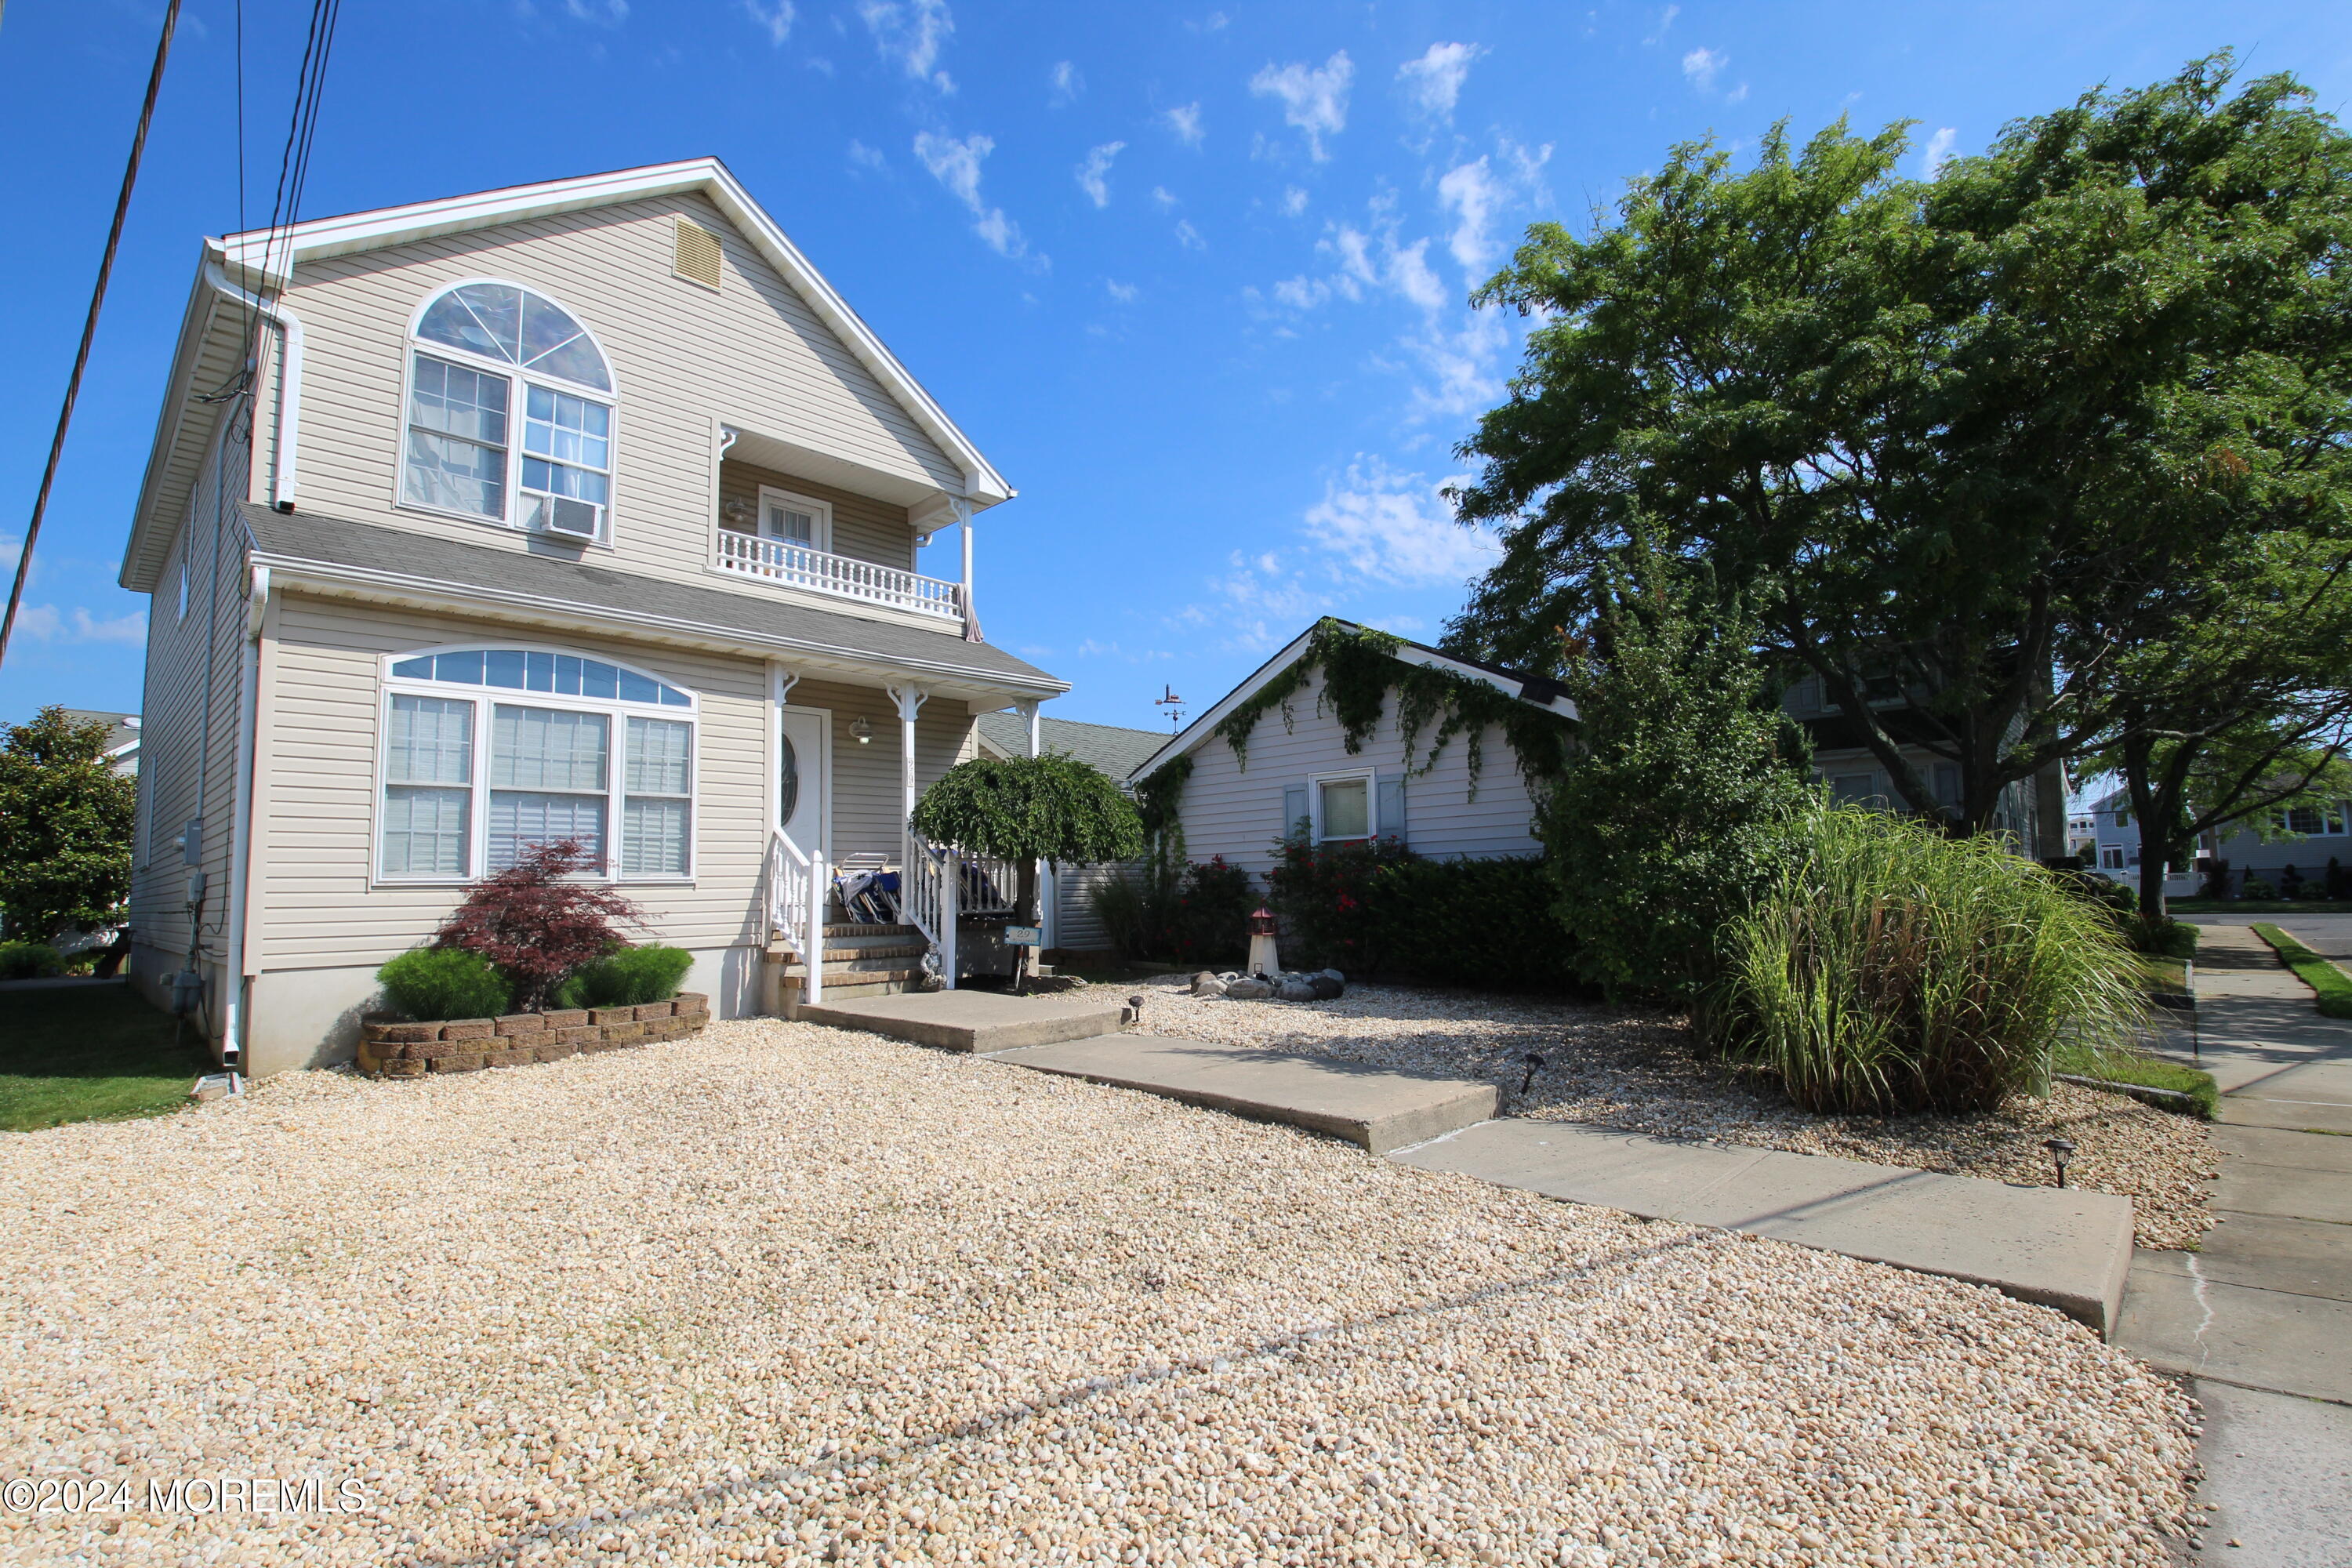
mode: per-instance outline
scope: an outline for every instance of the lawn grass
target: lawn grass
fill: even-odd
[[[147,1005],[127,984],[0,991],[0,1130],[28,1131],[75,1121],[153,1115],[184,1106],[194,1075],[214,1068],[209,1056],[194,1045],[174,1045],[176,1020]]]
[[[2251,929],[2275,950],[2287,966],[2314,991],[2316,1010],[2330,1017],[2352,1017],[2352,977],[2275,925],[2255,921]]]
[[[2158,992],[2185,993],[2189,990],[2186,963],[2182,959],[2167,957],[2145,957],[2142,962],[2150,990]]]
[[[2062,1047],[2053,1055],[2053,1071],[2177,1092],[2189,1096],[2199,1116],[2209,1121],[2213,1117],[2218,1098],[2218,1087],[2210,1074],[2159,1058],[2133,1051],[2099,1051],[2077,1045]]]
[[[2260,900],[2191,899],[2167,900],[2167,910],[2171,913],[2254,914],[2330,913],[2352,913],[2352,902],[2320,900]]]

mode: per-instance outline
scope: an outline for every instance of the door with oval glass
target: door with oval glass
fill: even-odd
[[[826,852],[829,824],[826,795],[829,777],[830,711],[786,707],[780,710],[778,821],[788,837],[804,853]]]

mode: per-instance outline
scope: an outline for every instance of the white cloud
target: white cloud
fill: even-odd
[[[787,41],[796,16],[796,11],[792,0],[776,0],[764,4],[760,0],[743,0],[743,8],[758,26],[768,34],[772,45],[780,47]]]
[[[1126,145],[1123,142],[1115,142],[1092,148],[1085,162],[1076,169],[1076,183],[1097,208],[1107,206],[1109,197],[1107,177],[1114,160]]]
[[[981,164],[993,150],[992,139],[979,132],[961,140],[927,132],[917,134],[913,151],[929,173],[970,210],[975,219],[974,229],[997,254],[1017,260],[1028,256],[1026,243],[1016,225],[999,208],[986,205],[981,192]]]
[[[1187,22],[1186,26],[1190,30],[1199,33],[1214,33],[1222,30],[1229,25],[1229,18],[1225,13],[1221,10],[1212,12],[1200,22]]]
[[[1458,330],[1447,331],[1432,316],[1422,331],[1407,335],[1401,342],[1429,379],[1412,390],[1412,414],[1416,419],[1458,423],[1496,405],[1504,392],[1502,363],[1511,335],[1502,313],[1490,310],[1465,314]]]
[[[1186,249],[1203,250],[1207,248],[1205,240],[1189,220],[1179,220],[1174,232],[1181,245]]]
[[[1163,186],[1155,185],[1151,193],[1152,200],[1164,210],[1172,210],[1179,203],[1179,199]]]
[[[1340,478],[1327,481],[1325,496],[1305,512],[1305,534],[1322,552],[1334,576],[1353,576],[1403,587],[1459,584],[1491,566],[1499,550],[1491,533],[1460,524],[1442,490],[1463,475],[1430,483],[1421,474],[1393,472],[1381,458],[1359,457]]]
[[[1133,284],[1123,284],[1107,278],[1105,284],[1107,291],[1113,300],[1121,304],[1131,304],[1137,300],[1140,289]]]
[[[1451,252],[1464,268],[1474,273],[1483,270],[1496,254],[1490,228],[1496,217],[1513,202],[1523,197],[1542,199],[1541,170],[1553,151],[1549,143],[1531,153],[1506,140],[1500,143],[1504,168],[1498,173],[1487,155],[1453,168],[1439,179],[1438,191],[1441,206],[1455,215],[1456,224],[1448,242]]]
[[[885,155],[878,150],[854,138],[848,146],[848,158],[853,166],[879,171],[886,167]]]
[[[1293,186],[1286,188],[1279,208],[1286,216],[1298,216],[1304,213],[1308,204],[1308,193],[1303,188]]]
[[[1680,5],[1669,5],[1661,15],[1654,32],[1642,40],[1645,46],[1653,46],[1662,42],[1679,14]]]
[[[1082,75],[1071,61],[1062,60],[1054,65],[1050,72],[1051,103],[1057,106],[1072,102],[1083,89],[1084,83]]]
[[[872,36],[879,55],[898,64],[910,79],[929,81],[944,91],[953,91],[953,84],[945,70],[934,70],[946,37],[953,32],[953,22],[945,0],[860,0],[856,12]]]
[[[625,20],[629,14],[627,0],[565,0],[565,12],[572,18],[601,26],[616,26]]]
[[[1322,142],[1324,135],[1336,135],[1344,129],[1354,67],[1345,50],[1335,52],[1319,70],[1299,62],[1278,68],[1269,63],[1249,83],[1254,93],[1282,100],[1286,121],[1307,134],[1311,156],[1319,163],[1328,157]]]
[[[1423,55],[1401,66],[1397,74],[1413,108],[1423,117],[1450,120],[1472,63],[1486,51],[1481,46],[1457,42],[1433,44]]]
[[[120,616],[103,619],[94,616],[86,607],[77,606],[71,611],[69,623],[52,605],[26,605],[19,611],[16,630],[41,642],[89,643],[93,642],[136,644],[143,642],[148,626],[145,611],[134,609]]]
[[[1160,118],[1178,140],[1189,146],[1199,147],[1204,137],[1201,104],[1197,101],[1166,110]]]
[[[1367,290],[1390,289],[1424,310],[1438,310],[1446,303],[1446,289],[1427,265],[1426,251],[1430,241],[1426,237],[1400,246],[1392,221],[1376,225],[1377,233],[1368,233],[1346,223],[1333,226],[1317,249],[1335,259],[1339,269],[1330,285],[1337,292],[1352,301],[1361,300]]]
[[[1695,88],[1703,92],[1712,90],[1717,79],[1728,61],[1728,55],[1702,46],[1683,56],[1681,66],[1683,73]]]
[[[1276,282],[1271,291],[1276,302],[1293,310],[1303,311],[1318,306],[1329,297],[1329,286],[1320,280],[1301,276]]]
[[[1937,129],[1929,141],[1922,156],[1922,174],[1925,178],[1933,179],[1946,162],[1953,155],[1957,140],[1957,129],[1950,127]]]

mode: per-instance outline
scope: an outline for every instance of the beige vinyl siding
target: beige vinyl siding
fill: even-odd
[[[276,970],[376,964],[425,940],[462,896],[457,888],[379,885],[374,879],[383,658],[431,647],[555,643],[544,633],[516,634],[488,622],[293,595],[282,598],[267,653],[265,762],[268,809],[259,858],[257,967]],[[697,694],[696,778],[698,790],[692,884],[623,882],[621,889],[650,916],[648,939],[700,949],[760,942],[760,881],[767,846],[770,748],[766,665],[597,637],[562,639],[563,647],[638,668]],[[794,687],[793,705],[832,709],[834,739],[834,852],[898,849],[898,724],[892,703],[883,691],[811,680]],[[966,741],[972,721],[961,703],[933,700],[919,723],[919,777],[926,783],[942,773]],[[848,726],[861,713],[873,724],[873,742],[858,746]]]
[[[961,474],[757,252],[698,195],[677,195],[519,222],[300,265],[287,301],[307,327],[300,456],[301,506],[334,515],[524,549],[522,537],[497,526],[394,506],[409,322],[422,301],[443,286],[470,278],[495,277],[537,289],[570,310],[604,347],[616,384],[612,548],[586,553],[618,569],[709,582],[717,426],[721,420],[782,437],[927,489],[961,489]],[[725,284],[718,293],[673,275],[671,217],[683,213],[718,234],[725,252]]]
[[[1192,749],[1193,769],[1181,797],[1181,816],[1189,858],[1199,861],[1219,854],[1261,879],[1275,861],[1272,845],[1284,832],[1284,789],[1306,786],[1309,775],[1372,767],[1381,780],[1399,777],[1409,766],[1396,726],[1395,694],[1391,692],[1379,724],[1357,754],[1347,752],[1338,718],[1318,710],[1318,676],[1289,703],[1294,721],[1286,730],[1280,709],[1263,716],[1249,740],[1245,772],[1223,740],[1209,736]],[[1498,730],[1489,729],[1483,737],[1483,764],[1475,800],[1470,798],[1467,736],[1454,736],[1430,773],[1405,778],[1406,842],[1414,852],[1431,858],[1486,858],[1535,853],[1540,847],[1531,833],[1534,807],[1514,754]],[[1426,760],[1427,731],[1423,732],[1412,763]]]
[[[912,572],[916,566],[914,542],[906,510],[805,478],[733,460],[722,461],[719,471],[719,506],[740,498],[757,505],[759,489],[763,486],[791,491],[827,503],[832,511],[832,553]]]
[[[1061,868],[1055,876],[1056,947],[1062,950],[1084,952],[1106,952],[1112,946],[1107,929],[1093,908],[1093,890],[1113,880],[1133,880],[1139,873],[1133,863],[1105,863]]]
[[[457,888],[378,885],[373,880],[382,656],[443,645],[546,644],[544,635],[520,636],[489,623],[288,595],[276,619],[266,721],[268,811],[259,847],[257,967],[272,970],[378,963],[425,940],[462,896]],[[697,693],[696,775],[699,792],[692,884],[625,883],[621,889],[647,911],[650,939],[698,949],[756,940],[754,889],[764,852],[765,669],[759,664],[582,637],[563,641],[583,653],[636,667]]]

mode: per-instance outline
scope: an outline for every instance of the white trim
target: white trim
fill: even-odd
[[[370,887],[463,887],[491,874],[487,868],[491,709],[499,704],[602,714],[609,719],[604,790],[556,793],[599,795],[604,801],[604,874],[588,879],[614,885],[679,887],[694,885],[699,870],[698,839],[702,825],[702,731],[698,692],[693,687],[611,657],[574,647],[501,639],[470,639],[380,655],[373,795],[372,805]],[[383,833],[392,701],[400,693],[466,702],[471,708],[467,869],[462,874],[394,875],[383,870]],[[688,833],[685,872],[630,875],[623,873],[627,721],[630,717],[665,718],[689,727]],[[680,706],[393,675],[394,664],[443,653],[496,650],[545,653],[594,660],[683,692],[689,701]]]
[[[868,684],[900,671],[937,686],[940,680],[990,693],[1059,695],[1072,689],[1069,682],[1048,677],[1039,680],[937,660],[896,655],[884,657],[851,645],[761,635],[714,625],[466,584],[459,584],[257,552],[254,558],[271,566],[282,585],[378,603],[472,614],[486,606],[545,616],[564,630],[593,631],[606,627],[625,635],[657,635],[673,643],[761,657],[797,655],[803,663],[814,658]],[[858,618],[841,610],[845,601],[813,595],[845,619]],[[957,639],[941,637],[942,647],[962,647]],[[509,639],[499,647],[525,647]],[[461,647],[489,646],[479,639]]]
[[[277,410],[272,430],[270,505],[282,511],[294,509],[298,468],[304,338],[302,323],[282,302],[268,303],[229,281],[218,263],[207,260],[204,269],[205,283],[215,290],[273,323],[279,331],[282,347],[277,379]],[[246,344],[249,364],[257,375],[259,367],[253,343]]]
[[[1376,769],[1367,766],[1307,774],[1308,804],[1312,839],[1315,843],[1338,842],[1360,842],[1376,839],[1381,836],[1378,799],[1378,782]],[[1360,780],[1365,784],[1367,833],[1360,837],[1355,835],[1335,836],[1325,832],[1321,789],[1324,784]]]
[[[833,747],[834,710],[784,702],[776,706],[776,726],[781,738],[782,716],[789,714],[813,718],[816,721],[817,755],[813,763],[817,774],[817,844],[801,847],[811,853],[832,858],[834,833]],[[774,798],[774,782],[772,778],[769,820],[780,827],[783,825],[778,820],[780,802]],[[774,761],[781,763],[781,746]],[[772,776],[781,770],[772,766]]]
[[[663,195],[701,192],[736,225],[963,473],[964,493],[984,507],[1011,498],[1015,493],[924,389],[716,158],[704,158],[489,191],[305,222],[286,232],[276,253],[268,250],[268,230],[228,236],[216,243],[224,258],[246,272],[285,279],[299,262],[362,252],[402,242]]]

